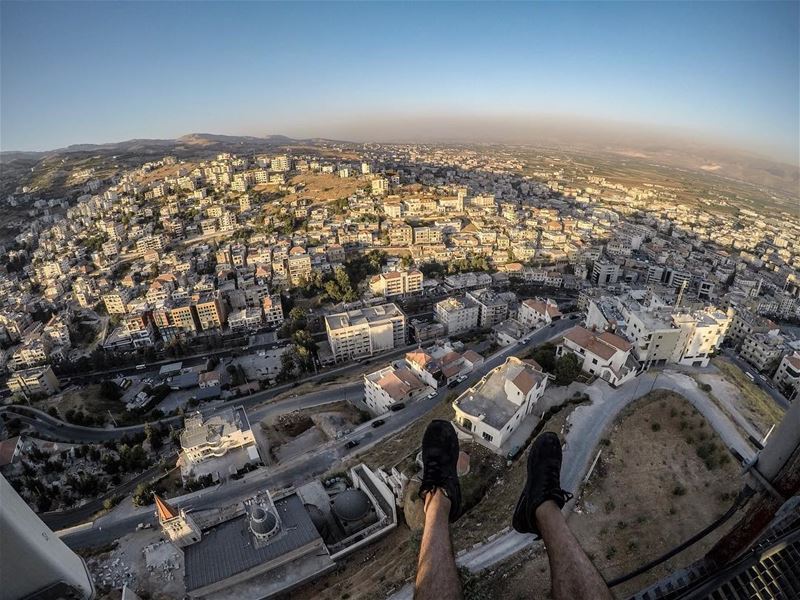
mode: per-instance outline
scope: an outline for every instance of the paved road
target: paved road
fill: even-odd
[[[6,411],[15,413],[22,422],[33,427],[41,434],[46,434],[49,439],[75,443],[90,443],[121,439],[124,436],[144,431],[144,424],[134,425],[116,428],[97,428],[74,425],[65,422],[37,409],[23,405],[0,406],[0,413]],[[327,370],[298,381],[280,385],[250,395],[237,398],[212,406],[198,409],[207,417],[232,406],[243,406],[247,408],[267,402],[276,396],[308,382],[320,381],[335,376],[345,375],[352,371],[363,368],[363,363],[353,363]],[[378,364],[406,352],[417,346],[413,344],[372,357],[368,362]],[[183,417],[172,416],[150,422],[165,425],[182,425]]]
[[[728,447],[734,449],[747,459],[753,458],[755,452],[726,414],[699,389],[692,378],[681,373],[666,370],[647,372],[617,389],[613,389],[603,381],[597,381],[585,391],[592,397],[592,404],[578,406],[569,417],[570,428],[566,438],[562,471],[562,481],[564,488],[577,494],[580,490],[580,484],[588,469],[603,436],[622,410],[633,401],[649,393],[653,388],[671,390],[685,396],[706,419]],[[480,571],[493,565],[534,543],[532,536],[511,531],[461,556],[458,563],[474,571]],[[571,510],[571,503],[566,509]]]
[[[255,471],[238,481],[228,481],[219,486],[201,491],[174,502],[176,506],[196,510],[225,506],[252,495],[257,491],[299,485],[325,472],[344,457],[362,451],[367,451],[370,446],[404,429],[431,410],[451,392],[459,393],[514,353],[518,353],[529,347],[535,347],[561,334],[564,330],[573,325],[574,321],[564,320],[536,332],[525,342],[505,347],[494,354],[464,382],[454,388],[440,388],[435,396],[412,403],[400,411],[381,416],[385,423],[377,428],[372,427],[372,421],[363,424],[339,440],[329,442],[284,464]],[[89,528],[63,535],[64,541],[73,548],[106,544],[134,530],[138,523],[156,523],[152,507],[145,507],[131,511],[128,507],[122,507],[97,521]],[[293,410],[297,407],[307,407],[344,399],[347,394],[354,392],[358,389],[354,384],[290,399],[253,411],[255,417],[262,418],[271,412]],[[344,447],[349,440],[359,440],[359,446],[353,450]]]

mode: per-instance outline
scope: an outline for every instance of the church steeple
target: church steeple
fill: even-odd
[[[158,495],[154,493],[154,501],[156,509],[156,514],[163,531],[169,538],[171,542],[180,548],[190,545],[200,540],[201,536],[201,530],[195,523],[191,516],[182,509],[178,511],[171,505]]]

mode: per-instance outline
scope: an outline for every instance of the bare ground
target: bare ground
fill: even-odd
[[[722,459],[721,443],[700,414],[682,397],[671,392],[657,391],[631,406],[620,418],[609,433],[602,457],[581,496],[576,511],[568,516],[568,522],[587,553],[607,580],[622,575],[659,556],[712,522],[729,508],[740,487],[739,469],[732,460]],[[498,598],[530,598],[533,590],[535,597],[547,597],[550,584],[546,553],[538,548],[498,568],[490,577]],[[616,597],[624,597],[659,579],[672,570],[698,559],[725,532],[724,527],[662,565],[614,589]],[[698,456],[699,448],[717,444],[711,461]]]

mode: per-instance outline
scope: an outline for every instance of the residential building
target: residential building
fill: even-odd
[[[796,400],[800,395],[800,352],[796,351],[794,353],[785,355],[782,359],[773,379],[779,390],[790,400]]]
[[[127,311],[127,304],[131,299],[132,295],[129,289],[125,288],[122,288],[103,295],[102,297],[106,310],[109,315],[124,315]]]
[[[672,361],[679,364],[694,366],[707,366],[712,354],[721,346],[731,321],[732,311],[724,312],[709,306],[709,308],[692,312],[672,314],[672,321],[674,326],[680,328],[681,332]]]
[[[325,324],[331,351],[336,362],[365,356],[403,346],[406,340],[406,317],[400,308],[393,303],[389,303],[325,316]]]
[[[259,308],[245,308],[233,311],[229,314],[227,319],[228,325],[231,330],[255,330],[261,327],[262,323],[262,310]]]
[[[537,298],[531,298],[523,301],[520,305],[517,312],[517,321],[523,326],[529,329],[538,328],[549,324],[556,320],[560,319],[562,315],[558,308],[557,303],[549,298],[544,300]]]
[[[578,357],[583,371],[601,378],[615,386],[620,385],[635,377],[639,365],[631,353],[633,345],[623,338],[610,332],[595,333],[581,326],[576,326],[565,332],[563,337],[557,346],[556,356],[561,357],[571,352]]]
[[[784,337],[776,332],[772,333],[753,333],[747,336],[742,343],[739,353],[740,357],[748,362],[758,370],[764,372],[774,370],[780,363],[786,346]]]
[[[283,323],[284,318],[280,296],[279,294],[263,297],[261,305],[264,315],[264,322],[269,327],[278,327]]]
[[[507,319],[509,312],[509,301],[505,294],[500,294],[488,289],[480,289],[466,292],[466,298],[477,305],[479,309],[478,324],[481,328],[487,329]]]
[[[512,356],[507,358],[505,362],[484,376],[480,381],[460,395],[453,403],[455,414],[454,422],[460,428],[495,451],[499,451],[518,427],[525,417],[533,413],[538,402],[544,393],[547,383],[547,376],[535,361],[524,361]]]
[[[391,271],[373,276],[370,280],[370,289],[373,294],[386,297],[403,296],[422,292],[423,274],[418,269],[409,270]]]
[[[620,273],[619,265],[610,261],[602,259],[594,261],[591,279],[592,283],[600,287],[603,287],[617,283]]]
[[[373,414],[378,415],[388,412],[391,406],[397,403],[413,400],[430,389],[411,369],[404,365],[398,366],[392,364],[372,373],[364,374],[365,398],[366,405]]]
[[[226,316],[224,305],[218,295],[211,293],[202,295],[196,302],[194,306],[200,327],[204,331],[210,329],[221,328],[225,322]]]
[[[180,435],[181,453],[179,462],[184,479],[201,474],[211,474],[217,479],[228,471],[231,464],[235,464],[240,467],[249,462],[260,462],[257,444],[244,408],[240,406],[223,411],[205,420],[199,412],[185,418],[185,428]],[[222,463],[216,460],[230,454],[236,454]]]
[[[289,255],[286,261],[286,271],[288,275],[288,279],[291,286],[300,286],[309,280],[311,276],[312,266],[311,258],[302,247],[294,247],[289,251]]]
[[[436,320],[443,324],[448,335],[456,335],[477,328],[479,320],[480,308],[475,302],[468,298],[461,299],[455,298],[448,298],[435,304],[434,309],[434,313]]]
[[[386,195],[389,191],[389,180],[385,178],[381,177],[377,177],[371,181],[371,186],[372,194],[377,195]]]
[[[39,396],[49,396],[60,391],[60,383],[50,366],[41,366],[12,372],[7,382],[8,389],[14,394],[18,393],[28,398]]]

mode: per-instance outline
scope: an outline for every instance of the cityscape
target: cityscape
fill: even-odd
[[[785,99],[795,121],[786,124],[788,156],[745,147],[742,152],[651,137],[581,141],[576,130],[502,139],[436,128],[462,127],[456,115],[431,128],[409,117],[407,135],[366,119],[349,135],[324,126],[316,133],[275,120],[247,132],[220,124],[220,133],[189,133],[108,141],[115,131],[88,141],[79,124],[60,142],[63,128],[31,127],[28,143],[16,85],[23,78],[19,27],[74,10],[98,19],[107,11],[173,11],[176,7],[3,2],[3,120],[0,161],[0,598],[429,599],[420,583],[432,514],[425,487],[434,470],[422,436],[435,423],[448,423],[459,443],[454,468],[460,514],[449,523],[451,551],[464,598],[791,598],[800,593],[800,251],[799,86]],[[530,477],[536,445],[547,433],[557,435],[564,455],[556,474],[564,519],[610,596],[560,595],[549,539],[523,533],[511,518]],[[758,19],[788,15],[790,55],[779,58],[797,85],[800,25],[797,3],[717,4],[712,10],[752,10]],[[283,3],[230,3],[230,11],[289,10]],[[506,9],[476,4],[493,23],[507,23]],[[399,7],[362,4],[366,19]],[[304,15],[346,5],[297,4]],[[530,3],[513,8],[561,11],[566,6]],[[218,3],[197,7],[209,20]],[[470,5],[452,5],[460,20]]]

